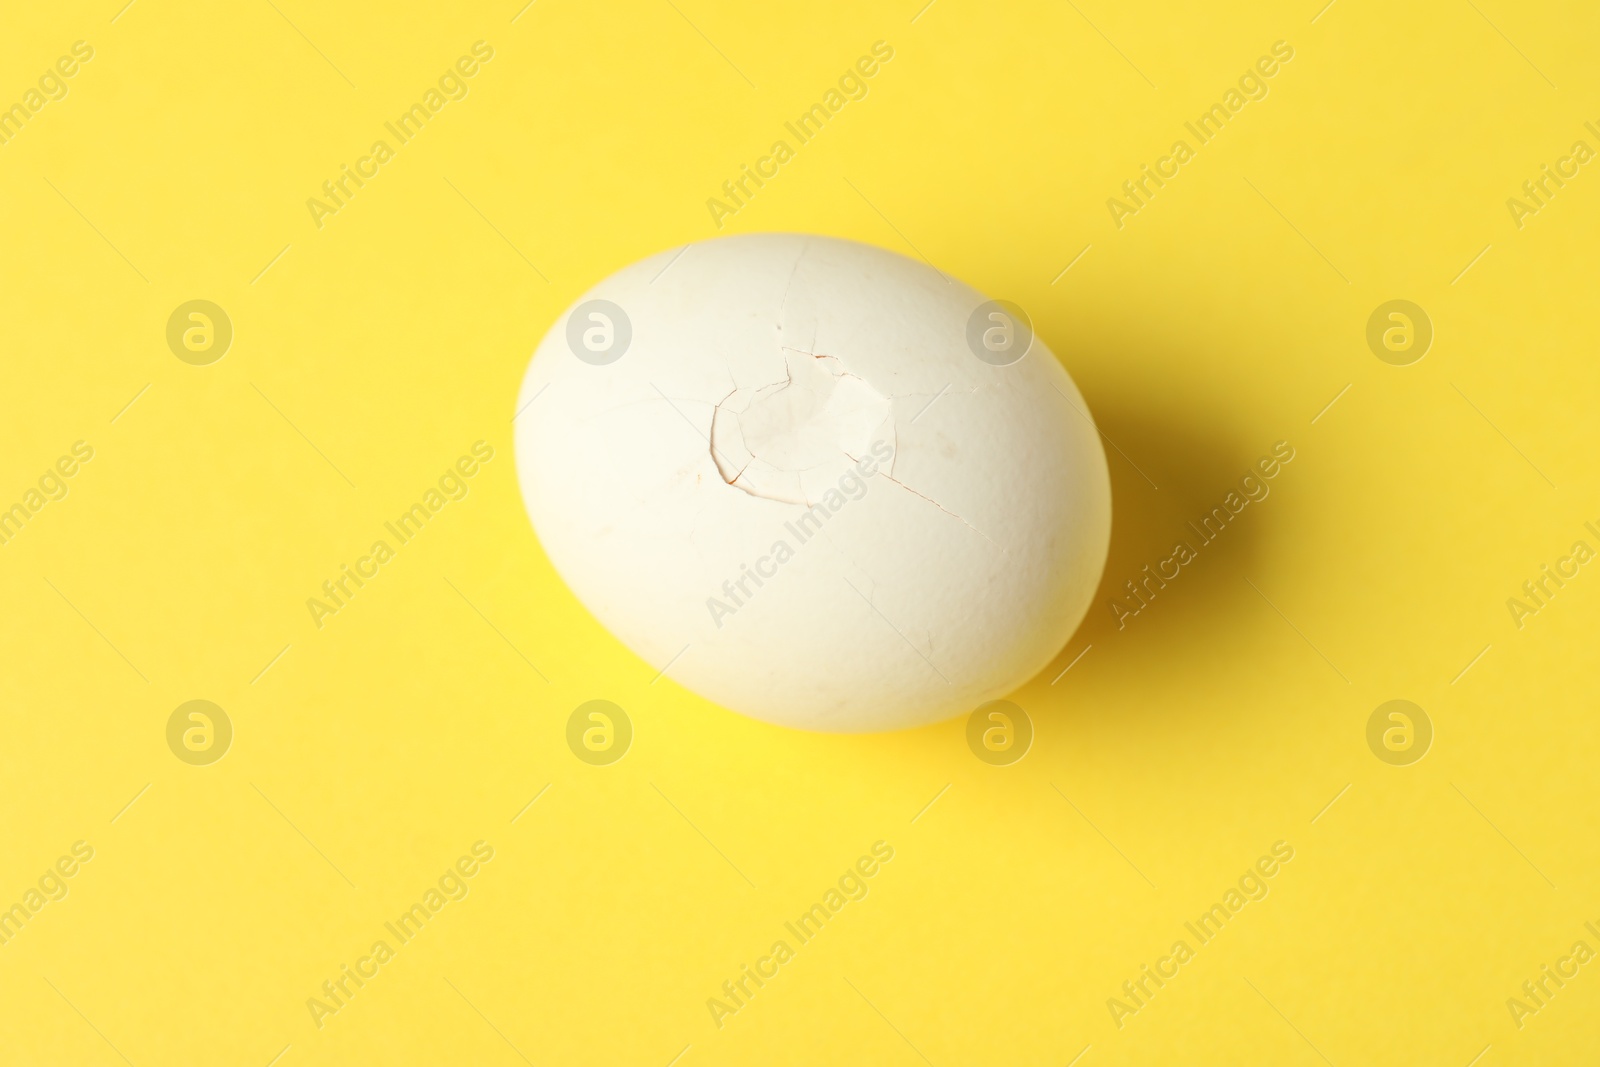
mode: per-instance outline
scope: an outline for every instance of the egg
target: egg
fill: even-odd
[[[922,262],[865,244],[813,235],[765,234],[715,238],[641,260],[601,281],[555,322],[536,350],[524,380],[514,419],[517,472],[526,509],[544,552],[579,602],[654,671],[717,704],[767,722],[818,731],[863,732],[907,728],[961,714],[1024,685],[1062,650],[1091,603],[1109,548],[1111,505],[1106,458],[1086,402],[1019,306],[991,299]]]

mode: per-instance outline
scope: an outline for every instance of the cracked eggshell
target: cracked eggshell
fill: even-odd
[[[1108,552],[1111,508],[1105,455],[1083,398],[1048,348],[1036,338],[1019,362],[995,366],[969,348],[969,324],[987,298],[917,261],[871,246],[819,236],[766,234],[718,238],[644,259],[600,282],[553,325],[534,355],[517,404],[516,461],[525,505],[545,552],[574,593],[605,626],[652,667],[706,698],[761,720],[813,730],[857,732],[907,728],[966,712],[1027,682],[1061,650],[1089,606]]]

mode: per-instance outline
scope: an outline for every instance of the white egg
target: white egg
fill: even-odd
[[[1080,392],[1016,306],[997,303],[922,263],[875,247],[819,236],[769,234],[718,238],[644,259],[601,281],[553,325],[533,356],[516,409],[516,460],[525,504],[543,548],[572,591],[609,630],[653,668],[709,700],[768,722],[815,730],[855,732],[904,728],[964,713],[1027,682],[1059,653],[1086,612],[1106,560],[1110,530],[1110,481],[1099,437]]]

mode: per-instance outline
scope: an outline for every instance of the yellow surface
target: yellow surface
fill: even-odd
[[[79,40],[94,53],[0,150],[6,249],[0,286],[0,506],[23,503],[27,523],[1,547],[0,904],[22,903],[27,922],[0,947],[0,1061],[90,1064],[602,1063],[607,1064],[1584,1064],[1600,1051],[1600,965],[1570,957],[1575,941],[1600,951],[1595,635],[1600,632],[1600,567],[1585,565],[1531,615],[1506,604],[1600,527],[1595,302],[1600,170],[1567,159],[1576,140],[1600,150],[1600,17],[1593,5],[1469,2],[1197,5],[828,3],[782,10],[700,0],[350,7],[294,1],[112,0],[19,7],[0,41],[0,103],[18,100]],[[566,591],[537,546],[516,490],[510,418],[528,354],[565,306],[602,276],[640,257],[718,233],[707,203],[880,40],[894,56],[721,230],[836,233],[918,256],[1028,310],[1114,442],[1115,542],[1095,609],[1052,667],[1013,696],[1037,731],[1024,759],[1000,768],[974,758],[961,719],[894,736],[820,737],[762,725],[701,701],[623,650]],[[1123,629],[1108,604],[1282,440],[1295,459]],[[307,605],[480,440],[494,456],[343,608],[316,623]],[[633,747],[609,767],[581,763],[565,743],[568,715],[591,698],[626,709]],[[1394,298],[1425,308],[1436,337],[1420,362],[1390,366],[1366,345],[1368,316]],[[1424,708],[1435,738],[1420,763],[1390,766],[1367,747],[1368,717],[1393,698]],[[224,308],[235,336],[221,361],[191,366],[167,347],[168,317],[195,298]],[[222,707],[235,732],[224,759],[193,767],[167,747],[168,718],[191,699]],[[808,945],[785,930],[880,840],[894,853]],[[480,40],[494,53],[408,144],[384,130]],[[1294,54],[1206,145],[1185,130],[1281,40]],[[1186,929],[1279,842],[1294,853],[1206,945]],[[781,940],[794,956],[719,1028],[707,1003]],[[394,152],[336,213],[315,219],[306,202],[383,138]],[[1106,204],[1182,138],[1195,155],[1133,215]],[[1107,1004],[1182,939],[1194,956],[1132,1015]],[[441,880],[458,893],[406,944],[385,928]],[[1507,207],[1545,163],[1577,172],[1536,214]],[[1578,974],[1520,1017],[1506,1003],[1549,964]],[[320,1018],[306,1003],[358,962],[377,975]],[[80,440],[94,456],[36,498],[27,493]]]

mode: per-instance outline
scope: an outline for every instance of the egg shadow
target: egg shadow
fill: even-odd
[[[1127,370],[1173,365],[1167,352],[1076,351],[1085,367],[1125,369],[1090,381],[1087,374],[1075,377],[1100,433],[1109,469],[1112,499],[1112,532],[1107,561],[1086,616],[1050,664],[1016,692],[1047,692],[1088,646],[1112,650],[1121,669],[1172,668],[1194,656],[1172,635],[1220,618],[1224,601],[1235,597],[1231,583],[1213,578],[1252,571],[1263,551],[1266,528],[1252,512],[1260,502],[1250,501],[1218,531],[1218,520],[1202,525],[1231,492],[1245,498],[1239,483],[1270,450],[1273,442],[1249,439],[1217,409],[1200,405],[1154,408],[1139,375]],[[1172,576],[1173,564],[1164,564],[1169,580],[1162,581],[1157,566],[1172,558],[1179,543],[1189,546],[1195,557]],[[1277,480],[1260,480],[1271,499]],[[1051,702],[1038,702],[1047,715]],[[1133,581],[1138,597],[1127,588]]]

